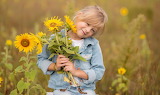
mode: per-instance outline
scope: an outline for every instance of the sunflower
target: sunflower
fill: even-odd
[[[46,36],[46,33],[40,32],[39,32],[36,34],[40,37]]]
[[[142,38],[142,40],[146,38],[146,35],[145,34],[141,34],[139,37],[141,40]]]
[[[58,17],[55,16],[51,18],[52,19],[46,18],[46,20],[44,21],[44,25],[50,30],[48,31],[58,31],[60,26],[64,25],[63,24],[63,23],[60,18],[59,20]]]
[[[10,40],[6,40],[6,43],[4,43],[8,46],[11,46],[12,45],[12,41]]]
[[[33,50],[35,46],[36,45],[34,41],[34,37],[31,35],[27,33],[19,35],[16,36],[16,41],[14,42],[15,46],[15,47],[19,49],[19,51],[22,51],[27,53],[33,51]]]
[[[42,47],[41,40],[37,37],[35,35],[35,41],[37,44],[36,51],[37,49],[37,54],[41,53],[42,51]]]
[[[47,35],[45,33],[41,32],[40,32],[36,35],[35,35],[31,33],[31,34],[34,39],[35,44],[36,42],[36,46],[37,54],[40,54],[42,51],[42,43],[41,45],[42,41],[41,43],[41,37]]]
[[[1,84],[2,82],[4,80],[2,79],[4,78],[0,77],[0,82]],[[1,87],[1,85],[0,83],[0,87]]]
[[[122,7],[120,10],[120,14],[123,16],[127,16],[128,14],[128,9],[126,7]]]
[[[76,27],[73,22],[74,21],[70,20],[69,16],[64,16],[65,18],[68,30],[72,30],[75,34],[76,32]]]
[[[4,78],[0,77],[0,83],[4,80],[2,79]]]
[[[121,75],[124,75],[126,73],[126,69],[122,67],[118,69],[118,73]]]

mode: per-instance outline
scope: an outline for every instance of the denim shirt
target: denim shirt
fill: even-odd
[[[88,61],[86,62],[79,60],[75,60],[74,65],[77,68],[79,68],[85,72],[88,76],[88,80],[80,78],[78,78],[80,83],[79,82],[80,88],[87,89],[92,89],[92,90],[96,89],[95,85],[97,81],[102,79],[105,69],[103,62],[103,58],[100,46],[99,45],[99,41],[92,37],[88,38],[86,38],[84,39],[84,43],[80,49],[78,53]],[[49,74],[50,76],[50,78],[48,86],[49,88],[58,89],[65,89],[69,87],[70,87],[70,85],[69,83],[64,81],[63,79],[64,75],[63,74],[59,74],[55,71],[49,71],[47,70],[50,64],[52,63],[56,63],[56,60],[57,56],[52,57],[54,58],[49,59],[50,53],[47,49],[48,45],[44,45],[43,48],[42,53],[38,55],[38,60],[37,64],[39,68],[43,71],[44,74]]]

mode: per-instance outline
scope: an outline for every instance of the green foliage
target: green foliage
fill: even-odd
[[[139,63],[135,60],[139,59],[140,60],[142,59],[137,58],[139,55],[140,53],[144,54],[140,51],[137,51],[137,49],[140,50],[140,47],[138,47],[139,41],[138,42],[139,33],[141,29],[141,27],[145,21],[145,17],[142,15],[138,15],[137,18],[133,19],[133,21],[126,26],[127,35],[126,33],[125,38],[126,40],[127,38],[126,42],[128,42],[124,44],[120,51],[122,55],[119,57],[121,60],[121,64],[118,65],[118,67],[125,67],[127,71],[127,73],[123,75],[117,75],[117,77],[113,80],[111,85],[115,90],[117,93],[121,94],[125,94],[129,89],[130,84],[129,84],[131,80],[129,80],[130,74],[131,76],[134,72],[135,68],[137,68],[137,66],[134,66],[130,67],[132,63],[133,64]],[[144,49],[141,50],[144,51]],[[148,52],[150,51],[148,50],[147,50]],[[136,57],[134,56],[138,56]]]
[[[72,46],[72,44],[70,40],[67,35],[66,36],[62,36],[66,34],[59,33],[58,33],[54,35],[56,36],[51,38],[53,39],[50,40],[49,46],[48,44],[48,49],[51,53],[50,57],[49,58],[49,59],[53,57],[54,55],[58,55],[61,54],[67,57],[72,61],[77,59],[79,60],[86,61],[85,57],[84,59],[79,53],[78,55],[79,49],[78,45],[77,47]]]
[[[10,63],[10,60],[12,60],[12,56],[10,54],[11,47],[6,45],[5,47],[4,45],[4,50],[6,51],[2,52],[1,51],[1,56],[3,56],[2,61],[0,63],[0,76],[3,80],[2,83],[4,80],[4,88],[2,93],[5,94],[6,94],[5,90],[6,91],[9,89],[6,87],[10,85],[8,84],[12,81],[13,81],[11,77],[9,80],[7,79],[8,75],[9,72],[10,74],[13,70],[13,64]]]
[[[31,83],[25,82],[22,80],[20,80],[17,85],[17,88],[19,92],[19,94],[23,94],[22,93],[25,89],[29,88],[30,84]]]
[[[123,75],[117,75],[117,79],[113,80],[112,85],[111,86],[116,89],[116,92],[120,93],[124,93],[128,90],[128,86],[129,80]]]
[[[23,73],[24,74],[24,78],[22,78],[22,79],[18,81],[16,88],[17,89],[12,90],[10,94],[13,95],[23,95],[23,93],[27,93],[25,94],[30,95],[30,90],[34,88],[35,89],[41,90],[44,94],[46,91],[39,85],[34,83],[36,82],[34,82],[37,72],[37,70],[33,68],[35,64],[32,62],[31,63],[31,59],[29,55],[31,53],[28,53],[26,57],[22,56],[19,61],[22,62],[23,62],[23,64],[18,66],[14,71],[15,72],[13,72],[9,75],[9,79],[15,79],[15,76],[13,75],[16,75],[20,73]]]
[[[15,89],[11,91],[10,95],[18,95],[17,90],[18,89]]]

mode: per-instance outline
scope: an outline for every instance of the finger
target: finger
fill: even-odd
[[[65,58],[65,56],[63,55],[58,55],[58,58]]]
[[[70,70],[68,66],[67,65],[64,69],[64,71],[69,71]]]
[[[60,67],[62,67],[66,66],[66,64],[60,64]]]
[[[61,61],[58,63],[63,64],[69,62],[67,61]]]
[[[67,66],[73,65],[73,63],[69,61],[65,63]]]
[[[69,61],[69,58],[60,58],[61,61]]]
[[[67,67],[65,66],[63,70],[66,71]]]

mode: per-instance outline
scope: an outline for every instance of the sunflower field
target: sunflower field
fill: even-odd
[[[74,13],[80,9],[86,6],[93,5],[98,5],[103,8],[106,12],[108,16],[108,21],[106,24],[104,32],[94,37],[99,40],[103,55],[104,63],[106,70],[102,80],[98,81],[96,86],[96,90],[97,95],[160,95],[160,44],[159,46],[160,38],[160,11],[159,13],[160,5],[160,0],[92,0],[1,0],[0,3],[0,95],[46,95],[47,92],[53,92],[53,89],[48,88],[48,84],[49,76],[44,74],[37,66],[37,55],[42,51],[42,47],[41,38],[49,34],[46,29],[48,22],[44,23],[47,17],[52,17],[57,16],[62,19],[64,15],[68,15],[69,17],[73,17]]]

